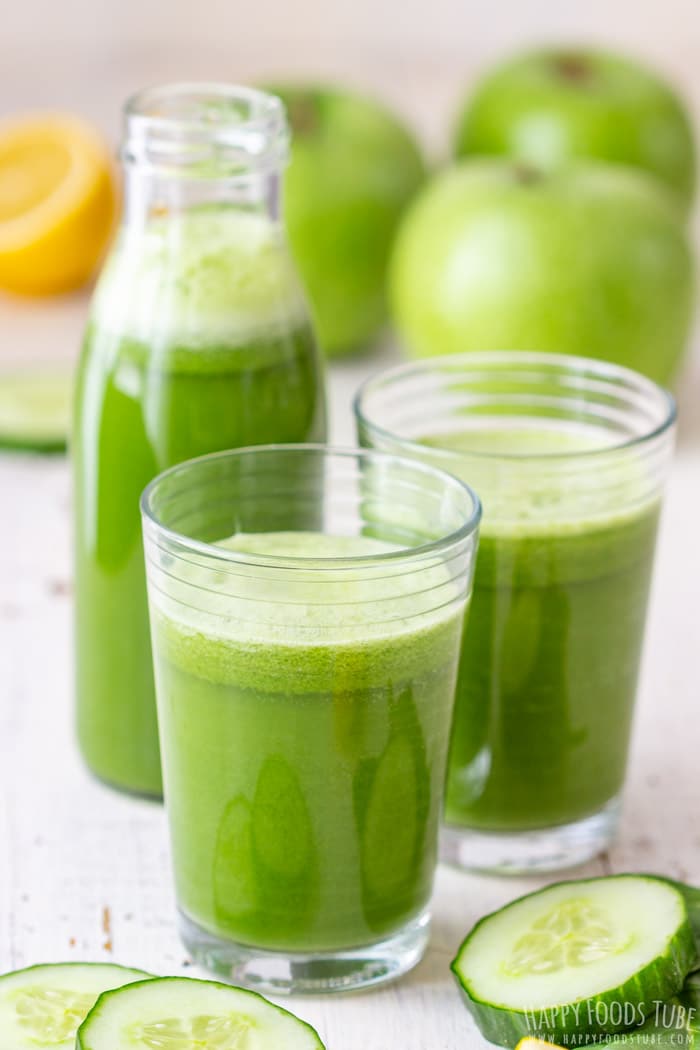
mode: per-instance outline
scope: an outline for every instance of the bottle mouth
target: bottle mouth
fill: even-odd
[[[227,83],[177,83],[146,89],[132,96],[125,105],[125,132],[121,156],[124,163],[173,175],[206,178],[233,178],[276,171],[286,163],[289,150],[289,135],[285,110],[281,100],[275,96],[256,89]]]

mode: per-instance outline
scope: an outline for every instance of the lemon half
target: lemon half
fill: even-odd
[[[108,149],[94,129],[81,119],[65,114],[44,114],[0,122],[0,287],[11,292],[32,295],[52,294],[79,287],[93,275],[101,259],[111,234],[116,216],[118,196],[115,173]]]

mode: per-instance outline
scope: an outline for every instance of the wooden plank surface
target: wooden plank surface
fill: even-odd
[[[4,455],[0,457],[0,946],[0,971],[41,961],[71,959],[114,960],[161,973],[194,973],[175,934],[165,818],[161,806],[120,796],[93,782],[81,767],[74,742],[71,685],[70,483],[65,460]],[[700,571],[700,364],[698,360],[682,385],[682,428],[661,534],[642,684],[621,838],[611,853],[588,866],[587,871],[652,870],[700,882],[700,828],[698,824],[700,731],[698,678]],[[464,932],[480,915],[539,883],[534,880],[475,877],[444,869],[438,875],[434,905],[435,920],[430,949],[423,963],[406,979],[383,990],[349,997],[295,1000],[289,1004],[318,1028],[331,1050],[462,1050],[482,1043],[459,1000],[447,966]],[[3,316],[7,358],[21,346],[23,355],[41,358],[59,343],[70,355],[82,322],[82,305],[78,300],[32,321],[30,342],[27,316],[7,309]],[[335,437],[342,444],[352,441],[349,399],[361,378],[393,357],[388,350],[380,358],[336,365],[331,376]]]

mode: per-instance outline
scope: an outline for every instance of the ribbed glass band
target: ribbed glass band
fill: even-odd
[[[393,624],[400,620],[446,615],[466,600],[471,583],[480,514],[479,500],[468,487],[450,475],[420,463],[374,452],[334,450],[321,445],[259,447],[215,454],[176,466],[152,482],[142,497],[147,569],[152,604],[174,619],[197,620],[202,612],[211,630],[217,618],[231,617],[277,628],[293,628],[297,637],[328,629],[336,641],[357,631],[366,634],[368,625]],[[378,552],[347,557],[284,557],[238,551],[219,546],[217,542],[236,533],[315,531],[338,537],[364,537],[377,542]]]
[[[440,357],[390,369],[369,380],[359,392],[354,405],[361,444],[395,454],[418,456],[424,461],[458,474],[477,490],[492,520],[489,496],[499,491],[498,514],[504,514],[505,494],[512,493],[510,514],[516,518],[523,496],[534,488],[557,495],[548,511],[555,517],[590,516],[600,503],[601,512],[652,499],[665,478],[673,446],[676,412],[672,396],[647,378],[628,369],[591,359],[543,353],[498,351]],[[552,435],[539,452],[526,442],[500,447],[483,440],[483,434],[501,430],[523,435],[533,431]],[[471,446],[469,433],[481,435]],[[620,485],[632,477],[634,484]]]

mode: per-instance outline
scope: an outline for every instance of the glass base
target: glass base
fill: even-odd
[[[357,990],[398,978],[414,967],[423,956],[429,939],[430,915],[428,911],[388,939],[363,947],[334,952],[296,953],[258,949],[216,937],[179,912],[180,936],[195,962],[223,980],[266,994],[323,994]]]
[[[440,858],[444,863],[467,870],[496,874],[526,875],[550,872],[583,864],[610,846],[616,834],[620,815],[620,800],[615,798],[596,814],[574,822],[549,828],[520,832],[490,832],[448,824],[441,829]]]

